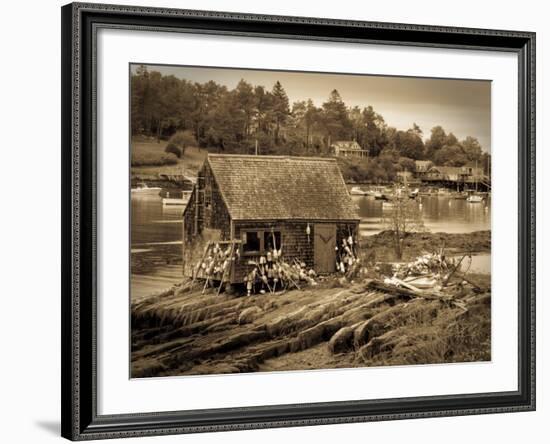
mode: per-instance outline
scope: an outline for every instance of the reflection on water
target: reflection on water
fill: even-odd
[[[469,203],[465,200],[455,199],[448,197],[431,196],[421,198],[421,208],[424,224],[431,232],[463,233],[491,229],[491,216],[490,201],[479,203]],[[391,208],[383,204],[383,201],[364,196],[352,196],[359,208],[360,224],[360,234],[364,236],[376,234],[384,229],[383,218],[390,214]]]
[[[465,259],[462,264],[461,269],[468,272],[474,273],[491,274],[491,256],[489,253],[485,253],[472,256],[471,261]]]
[[[180,265],[164,265],[164,266],[151,269],[147,274],[140,274],[134,273],[131,277],[131,296],[134,301],[140,298],[153,294],[171,287],[175,284],[181,282],[182,273],[182,269]]]
[[[169,242],[181,242],[181,225],[182,215],[184,207],[174,206],[163,206],[161,196],[132,196],[131,203],[131,243],[132,249],[137,248],[149,247],[151,244],[155,244]]]
[[[131,283],[131,296],[133,300],[166,289],[181,281],[182,273],[182,268],[180,264],[181,254],[182,227],[181,223],[184,206],[162,206],[162,196],[148,195],[131,196],[131,262],[132,266]]]

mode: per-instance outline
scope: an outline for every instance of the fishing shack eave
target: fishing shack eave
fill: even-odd
[[[283,222],[321,223],[360,223],[361,219],[360,218],[338,219],[309,218],[296,218],[274,219],[260,219],[246,218],[236,219],[232,218],[233,223],[258,223]]]

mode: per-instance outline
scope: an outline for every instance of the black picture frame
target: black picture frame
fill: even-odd
[[[110,5],[73,3],[62,7],[62,98],[62,416],[62,437],[77,440],[293,426],[525,411],[535,410],[535,33],[311,18],[274,16]],[[518,141],[519,189],[518,348],[518,391],[391,399],[163,412],[101,416],[97,414],[96,366],[96,219],[95,74],[95,33],[99,27],[253,36],[347,42],[513,52],[518,56],[519,74],[519,136]]]

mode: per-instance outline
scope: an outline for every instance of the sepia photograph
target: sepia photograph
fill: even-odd
[[[482,362],[491,362],[491,80],[452,79],[143,64],[130,64],[130,190],[130,378],[137,378]]]

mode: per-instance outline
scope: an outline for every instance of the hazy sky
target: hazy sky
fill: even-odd
[[[486,80],[458,80],[358,75],[309,73],[297,72],[235,69],[148,65],[148,69],[160,71],[164,75],[171,75],[191,81],[203,83],[212,80],[233,89],[242,78],[253,85],[264,85],[269,91],[278,79],[285,89],[291,103],[298,100],[312,99],[318,107],[326,101],[331,91],[337,89],[346,105],[364,107],[370,105],[383,116],[387,124],[402,130],[410,128],[414,121],[424,131],[424,138],[428,137],[433,126],[440,125],[448,132],[452,132],[460,139],[470,136],[477,137],[485,151],[491,152],[491,82]],[[132,70],[138,67],[134,64]]]

